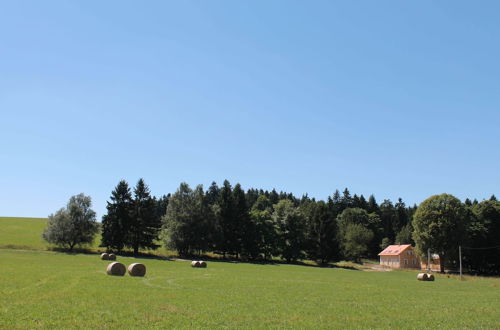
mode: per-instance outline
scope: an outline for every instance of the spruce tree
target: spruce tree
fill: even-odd
[[[110,202],[107,202],[107,214],[103,216],[102,223],[102,233],[101,246],[105,247],[109,250],[113,250],[122,251],[125,245],[127,235],[130,229],[131,222],[132,200],[131,192],[127,182],[122,179],[111,193]]]
[[[161,223],[156,211],[156,200],[152,197],[151,197],[149,189],[142,178],[141,178],[134,189],[134,199],[132,205],[131,219],[130,228],[127,234],[126,241],[126,246],[131,247],[136,255],[140,248],[151,249],[156,249],[160,246],[155,243],[158,239],[159,234],[161,227]]]
[[[311,201],[301,206],[302,213],[304,214],[306,221],[306,249],[307,257],[318,262],[318,263],[325,264],[336,259],[338,250],[336,238],[336,227],[335,218],[333,218],[327,204],[323,201],[315,202]]]
[[[234,219],[234,205],[232,192],[232,188],[228,180],[225,180],[221,189],[220,188],[219,196],[214,211],[216,219],[216,230],[214,242],[216,252],[222,254],[225,259],[226,254],[235,254],[235,251],[238,244],[236,232],[238,228],[235,226]]]

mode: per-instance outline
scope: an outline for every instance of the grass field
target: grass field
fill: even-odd
[[[47,223],[47,218],[24,218],[0,217],[0,248],[14,248],[37,249],[46,249],[47,243],[43,241],[41,235]]]
[[[268,265],[222,262],[209,262],[207,269],[192,269],[188,261],[175,261],[118,257],[118,261],[127,265],[134,262],[143,262],[147,267],[147,276],[142,278],[108,276],[104,271],[108,262],[100,260],[97,254],[72,254],[41,250],[0,249],[0,329],[49,328],[217,328],[225,327],[264,328],[478,328],[500,328],[500,279],[467,277],[463,282],[456,278],[438,275],[435,282],[418,282],[415,273],[406,271],[376,272],[336,268],[326,268],[292,265]],[[4,234],[5,222],[0,222],[0,232]],[[21,245],[25,245],[28,239],[23,235]]]

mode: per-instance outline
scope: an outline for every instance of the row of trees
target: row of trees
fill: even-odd
[[[495,242],[500,242],[500,204],[493,195],[490,200],[481,202],[466,200],[464,204],[451,195],[440,195],[431,197],[419,206],[407,206],[400,198],[394,205],[389,199],[378,204],[373,195],[367,199],[362,195],[351,195],[347,188],[341,193],[337,191],[325,201],[318,201],[305,195],[299,198],[290,193],[252,189],[244,191],[238,183],[233,188],[227,180],[219,187],[215,182],[205,191],[201,185],[193,189],[185,183],[181,184],[175,193],[158,198],[152,197],[146,184],[141,178],[132,193],[126,181],[120,181],[112,193],[107,206],[107,214],[103,216],[101,246],[114,251],[130,249],[136,253],[141,249],[157,249],[161,240],[166,248],[175,250],[181,255],[191,255],[211,252],[222,256],[253,260],[269,260],[277,257],[289,262],[305,259],[314,260],[322,264],[342,259],[358,261],[363,257],[374,257],[389,244],[416,244],[417,250],[423,253],[430,249],[451,265],[457,263],[457,246],[464,246],[464,264],[471,271],[486,273],[498,272],[500,261],[498,250],[494,249]],[[58,213],[49,217],[49,229],[52,218],[57,217]]]

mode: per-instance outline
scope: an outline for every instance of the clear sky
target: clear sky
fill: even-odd
[[[208,186],[211,181],[241,183],[243,187],[283,190],[324,199],[336,189],[349,188],[352,193],[376,196],[377,200],[402,198],[408,204],[418,203],[431,195],[445,192],[481,200],[500,193],[500,3],[496,1],[255,1],[1,1],[0,6],[0,216],[46,216],[65,205],[70,196],[82,192],[91,196],[100,218],[111,191],[121,178],[133,185],[142,176],[155,196],[175,191],[181,181]]]

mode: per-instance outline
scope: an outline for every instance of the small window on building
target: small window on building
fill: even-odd
[[[408,261],[409,260],[405,259],[404,260],[405,265],[408,265]]]

